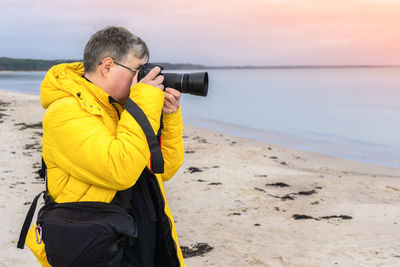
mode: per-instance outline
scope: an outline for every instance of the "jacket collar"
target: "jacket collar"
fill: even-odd
[[[47,108],[53,102],[58,99],[71,96],[75,97],[83,108],[89,112],[96,115],[103,115],[103,109],[106,109],[106,112],[110,114],[115,114],[115,109],[109,101],[109,94],[108,94],[100,88],[83,77],[84,72],[83,63],[79,62],[67,63],[56,65],[49,70],[41,85],[41,93],[40,95],[42,107]]]

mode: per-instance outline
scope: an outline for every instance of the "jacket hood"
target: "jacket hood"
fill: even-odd
[[[84,73],[83,63],[79,62],[73,63],[66,63],[57,65],[52,67],[47,73],[41,85],[40,97],[41,105],[46,109],[53,102],[58,99],[69,96],[74,95],[77,87],[86,81],[82,76]]]

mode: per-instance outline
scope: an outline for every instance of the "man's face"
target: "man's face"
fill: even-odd
[[[112,73],[109,78],[110,85],[113,90],[113,96],[119,103],[124,104],[128,98],[130,93],[130,89],[134,76],[138,73],[119,65],[114,62],[112,69]],[[138,69],[146,63],[145,58],[140,59],[135,57],[134,53],[130,53],[122,62],[116,62],[127,67],[134,69]]]

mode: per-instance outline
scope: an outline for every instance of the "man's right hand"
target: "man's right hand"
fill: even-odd
[[[164,76],[162,75],[158,75],[161,70],[158,66],[156,67],[155,67],[143,78],[138,82],[146,84],[159,88],[160,90],[164,90],[164,85],[162,84],[164,80]],[[138,73],[137,72],[132,82],[132,86],[136,84],[137,82],[137,77]]]

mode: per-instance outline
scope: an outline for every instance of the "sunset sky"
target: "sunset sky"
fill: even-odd
[[[326,65],[349,64],[400,64],[400,0],[229,0],[210,1],[166,0],[139,1],[135,0],[60,1],[40,0],[0,0],[0,56],[24,58],[65,59],[81,59],[84,46],[92,33],[109,25],[125,26],[146,41],[151,51],[151,61],[181,63],[196,63],[208,65]]]

